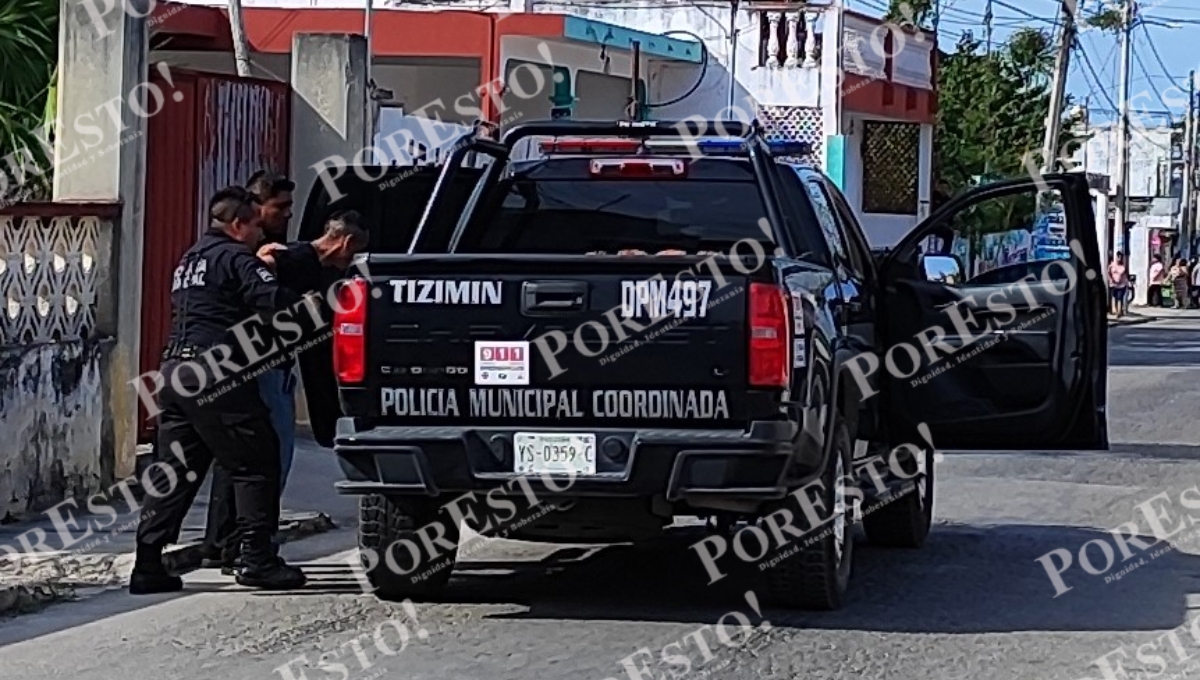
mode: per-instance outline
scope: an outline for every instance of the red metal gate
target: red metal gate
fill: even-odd
[[[171,69],[172,82],[168,84],[154,68],[153,82],[165,92],[183,94],[176,102],[169,96],[163,109],[148,119],[142,298],[140,372],[156,370],[167,338],[170,321],[170,282],[179,258],[207,226],[207,198],[224,186],[244,184],[253,172],[264,169],[287,173],[289,157],[290,87],[287,83]],[[142,409],[139,440],[146,441],[153,426]]]

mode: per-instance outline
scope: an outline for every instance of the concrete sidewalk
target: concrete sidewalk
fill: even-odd
[[[1130,310],[1129,314],[1119,319],[1110,315],[1108,318],[1110,327],[1137,325],[1160,320],[1189,319],[1200,320],[1200,310],[1190,309],[1183,310],[1170,308],[1162,308],[1142,306],[1135,306]]]
[[[1200,320],[1200,309],[1181,309],[1139,306],[1133,308],[1132,312],[1152,320],[1163,319],[1196,319]]]
[[[1137,325],[1151,322],[1155,320],[1155,317],[1131,311],[1130,313],[1119,318],[1111,315],[1108,316],[1108,328],[1124,326]]]
[[[97,512],[88,514],[86,501],[64,507],[57,517],[46,512],[31,520],[0,526],[0,546],[10,546],[17,554],[0,549],[0,616],[37,610],[46,603],[72,599],[86,590],[123,587],[132,568],[139,507],[94,508]],[[317,445],[311,438],[298,433],[295,459],[282,503],[281,534],[285,541],[293,541],[340,526],[357,525],[357,498],[337,495],[333,485],[342,476],[332,452]],[[199,544],[205,530],[211,473],[185,520],[179,544],[167,551],[168,564],[185,572],[199,567]]]

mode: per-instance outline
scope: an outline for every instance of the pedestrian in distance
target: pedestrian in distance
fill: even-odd
[[[214,476],[209,500],[207,526],[202,548],[202,568],[221,567],[226,574],[232,574],[238,562],[237,553],[240,544],[234,532],[235,518],[233,488],[228,474],[218,462],[214,467]],[[295,393],[297,381],[294,361],[282,361],[260,373],[257,382],[280,442],[279,451],[281,466],[280,495],[289,473],[294,455]],[[292,217],[294,183],[282,174],[260,169],[248,179],[246,190],[257,199],[260,220],[264,234],[262,243],[282,243],[286,241],[289,224]]]
[[[177,541],[185,516],[215,456],[232,481],[244,567],[236,578],[240,585],[269,589],[295,589],[307,582],[303,572],[278,558],[270,543],[279,523],[280,444],[256,381],[238,373],[221,374],[208,351],[218,352],[221,359],[245,366],[247,355],[231,328],[258,313],[267,317],[300,303],[300,296],[278,285],[274,276],[254,254],[263,237],[257,199],[243,188],[231,187],[218,192],[209,203],[210,228],[183,256],[174,274],[171,297],[172,319],[168,344],[163,356],[158,435],[161,462],[151,469],[144,512],[138,526],[136,558],[129,589],[134,595],[182,590],[182,579],[168,572],[163,562],[163,548]]]
[[[1153,307],[1162,307],[1163,303],[1162,288],[1166,281],[1166,268],[1161,255],[1155,254],[1153,257],[1153,261],[1149,269],[1148,286],[1148,306]]]
[[[1186,264],[1183,258],[1177,257],[1173,262],[1168,274],[1168,279],[1172,287],[1173,308],[1178,309],[1184,309],[1189,298],[1190,278],[1190,273]]]
[[[1108,265],[1108,283],[1111,297],[1110,310],[1112,315],[1119,318],[1123,315],[1124,304],[1129,285],[1129,278],[1123,253],[1117,252]]]
[[[1190,288],[1191,300],[1191,308],[1195,309],[1200,307],[1200,259],[1194,257],[1191,262],[1191,284]]]

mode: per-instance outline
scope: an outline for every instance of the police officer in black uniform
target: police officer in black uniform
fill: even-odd
[[[233,486],[226,472],[218,460],[214,467],[207,526],[202,549],[202,568],[221,568],[223,574],[232,575],[240,568],[240,545],[236,535],[236,517],[234,509]],[[280,491],[282,495],[294,455],[294,391],[297,379],[293,360],[279,362],[277,353],[265,372],[258,373],[260,394],[267,407],[280,440],[281,470]],[[257,199],[263,234],[263,244],[276,244],[281,247],[286,242],[289,224],[292,217],[294,183],[281,174],[260,169],[252,175],[246,185],[247,191]],[[280,284],[295,290],[279,273],[275,272]]]
[[[182,523],[215,456],[233,480],[243,565],[237,579],[240,585],[271,589],[295,589],[307,582],[303,572],[278,558],[270,540],[278,528],[280,468],[278,439],[254,378],[228,367],[244,367],[253,348],[240,347],[247,334],[234,334],[233,327],[257,314],[269,320],[275,312],[300,304],[300,295],[278,285],[274,276],[254,252],[263,238],[256,198],[241,187],[231,187],[218,192],[209,203],[210,229],[183,257],[174,274],[172,289],[172,327],[161,370],[165,385],[160,393],[159,440],[160,463],[152,469],[146,502],[138,529],[136,560],[130,584],[131,594],[170,592],[182,589],[182,579],[166,571],[162,558],[164,547],[178,540]]]
[[[353,210],[334,212],[327,220],[322,235],[312,242],[299,241],[286,243],[273,242],[268,235],[267,242],[258,251],[258,256],[274,270],[279,284],[299,294],[323,291],[330,276],[340,274],[349,267],[354,256],[367,247],[369,235],[361,215]],[[235,574],[241,567],[241,560],[237,557],[235,495],[228,475],[218,463],[214,470],[206,539],[208,556],[202,561],[202,568],[220,567],[225,575]],[[276,347],[286,358],[282,364],[290,372],[295,353],[288,348],[306,344],[324,331],[323,327],[313,329],[308,312],[292,320],[301,329],[298,338],[289,332],[285,341],[264,330],[260,347]],[[284,486],[289,465],[285,456],[282,467],[280,489]],[[291,426],[280,422],[277,417],[276,427]],[[274,396],[263,393],[264,399]],[[272,356],[278,361],[279,353]],[[277,433],[282,437],[288,433]]]

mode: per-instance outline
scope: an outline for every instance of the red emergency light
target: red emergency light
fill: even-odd
[[[569,139],[563,140],[543,141],[539,143],[539,151],[544,154],[588,154],[611,153],[636,153],[642,146],[642,141],[633,139]]]

